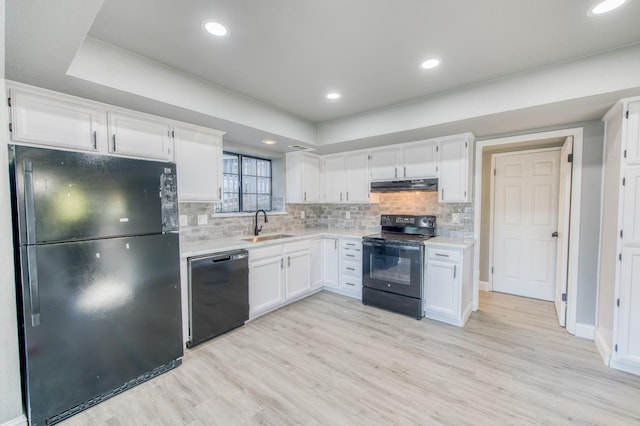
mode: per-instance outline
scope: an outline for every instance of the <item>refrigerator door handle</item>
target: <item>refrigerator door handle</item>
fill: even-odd
[[[29,295],[29,299],[31,315],[31,322],[33,327],[40,325],[40,308],[39,287],[37,263],[36,248],[35,246],[27,246],[27,261],[28,275]]]
[[[28,161],[23,162],[24,178],[24,191],[26,236],[26,244],[36,244],[36,227],[34,195],[33,174],[33,167],[32,162]]]

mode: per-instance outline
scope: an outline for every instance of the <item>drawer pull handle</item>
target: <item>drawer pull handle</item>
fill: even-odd
[[[346,255],[344,256],[349,257],[355,258],[355,255],[346,254]]]
[[[441,257],[447,257],[447,258],[451,256],[444,254],[437,253],[434,255]]]
[[[346,268],[346,269],[351,271],[355,271],[355,268],[347,267]]]
[[[349,285],[350,286],[355,286],[355,284],[353,283],[346,282],[345,284]]]

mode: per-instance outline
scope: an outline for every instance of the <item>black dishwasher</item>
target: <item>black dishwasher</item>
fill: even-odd
[[[189,258],[190,332],[191,339],[187,343],[188,348],[240,326],[249,318],[248,281],[248,250],[239,250],[211,255]]]

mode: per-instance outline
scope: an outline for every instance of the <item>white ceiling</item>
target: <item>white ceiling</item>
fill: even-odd
[[[228,141],[257,145],[265,137],[285,141],[274,148],[284,152],[290,143],[318,144],[318,152],[329,152],[471,131],[480,136],[600,118],[617,98],[640,94],[638,79],[616,69],[597,78],[604,63],[621,51],[615,66],[636,65],[640,50],[640,0],[629,0],[621,9],[597,18],[587,16],[587,10],[596,2],[588,0],[306,0],[6,0],[6,78],[223,130]],[[82,52],[93,61],[92,40],[145,60],[202,84],[200,94],[195,84],[193,94],[202,97],[192,102],[174,103],[175,93],[154,96],[164,88],[133,89],[145,75],[129,80],[104,69],[100,76],[91,76],[91,66],[74,74],[73,66]],[[202,31],[201,24],[204,19],[220,20],[230,28],[230,36],[217,40]],[[202,102],[209,96],[210,104],[219,101],[210,96],[207,87],[229,94],[236,105],[221,112]],[[420,62],[432,56],[442,59],[442,66],[429,71],[419,69]],[[436,119],[421,119],[429,105],[441,112],[440,104],[449,106]],[[528,96],[506,88],[531,82]],[[563,80],[554,78],[565,73],[564,67],[572,70],[577,84]],[[330,102],[323,96],[330,90],[341,91],[343,98]],[[584,82],[575,63],[592,72]],[[449,105],[464,102],[466,110],[458,114]],[[543,88],[546,98],[534,99],[538,87]],[[395,126],[397,115],[407,119],[406,124]],[[234,113],[246,104],[246,118]],[[366,131],[356,132],[362,122],[368,125]]]
[[[637,42],[640,38],[640,2],[633,0],[609,16],[589,17],[586,12],[593,1],[575,0],[440,0],[334,0],[312,1],[288,0],[106,0],[88,33],[93,37],[181,70],[215,84],[261,101],[313,122],[320,122],[395,104],[449,90],[582,57]],[[204,19],[218,20],[228,26],[231,35],[221,39],[205,34],[200,25]],[[435,56],[442,60],[441,66],[431,71],[419,69],[422,60]],[[331,89],[344,94],[339,101],[328,101],[323,97]]]

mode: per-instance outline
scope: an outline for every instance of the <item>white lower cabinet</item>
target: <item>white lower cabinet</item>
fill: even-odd
[[[286,304],[306,296],[320,289],[320,286],[312,287],[311,282],[312,270],[311,255],[313,246],[311,240],[305,240],[284,244],[278,244],[249,250],[249,294],[250,318],[254,318]]]
[[[261,314],[277,308],[285,302],[284,262],[281,245],[262,248],[252,249],[249,252],[249,293],[250,319]]]
[[[305,248],[289,248],[289,245],[285,245],[285,250],[286,266],[285,270],[286,284],[285,300],[288,301],[298,298],[307,294],[311,288],[310,281],[311,266],[310,261],[310,242],[304,242]],[[298,245],[301,243],[294,243]]]
[[[324,273],[323,266],[324,261],[323,248],[323,238],[316,238],[311,240],[310,257],[311,266],[310,275],[310,285],[312,290],[319,289],[323,286],[323,277]]]
[[[472,311],[471,247],[468,245],[457,247],[450,245],[437,245],[437,243],[427,243],[425,259],[425,267],[423,299],[424,313],[425,317],[459,326],[463,326]]]
[[[339,265],[339,289],[342,294],[356,298],[361,299],[362,295],[362,243],[361,238],[346,238],[340,238]]]
[[[323,284],[326,289],[330,290],[339,288],[339,238],[325,238],[322,240],[323,268]]]

